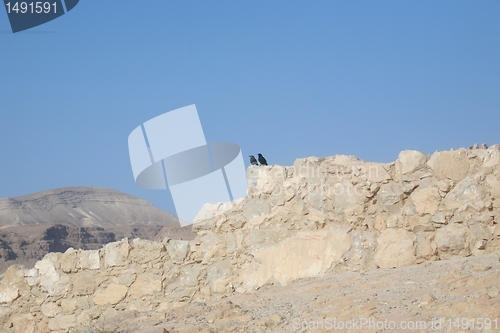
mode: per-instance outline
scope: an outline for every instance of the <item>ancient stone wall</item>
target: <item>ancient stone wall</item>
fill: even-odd
[[[248,197],[233,204],[207,205],[199,215],[201,220],[192,225],[198,236],[192,241],[165,239],[162,243],[138,239],[109,243],[100,250],[86,251],[69,249],[64,253],[49,253],[32,268],[11,266],[0,284],[0,329],[4,332],[70,332],[101,318],[122,317],[127,314],[156,313],[160,315],[187,302],[200,302],[237,293],[249,293],[267,284],[274,283],[286,285],[295,279],[335,274],[341,272],[391,268],[462,256],[476,255],[497,251],[500,246],[500,145],[485,149],[465,149],[437,152],[429,156],[417,151],[402,151],[396,162],[385,164],[364,162],[352,156],[297,159],[292,167],[273,166],[265,167],[251,166],[248,170]]]

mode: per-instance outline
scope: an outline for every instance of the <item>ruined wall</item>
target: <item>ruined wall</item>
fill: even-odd
[[[417,151],[402,151],[395,162],[386,164],[368,163],[351,156],[297,159],[293,166],[248,167],[249,197],[234,204],[207,205],[199,215],[206,217],[192,226],[198,236],[192,241],[169,240],[155,242],[137,239],[111,243],[99,250],[91,251],[69,250],[64,253],[50,253],[32,269],[14,266],[9,269],[0,284],[0,329],[4,332],[68,332],[103,317],[110,317],[141,313],[164,315],[169,309],[189,302],[220,298],[233,293],[247,293],[270,283],[287,284],[298,278],[319,276],[344,272],[396,267],[461,256],[477,255],[500,250],[500,145],[487,148],[437,152],[429,156]]]

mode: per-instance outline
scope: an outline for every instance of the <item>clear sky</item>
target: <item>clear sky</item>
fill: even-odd
[[[13,197],[65,186],[89,186],[113,188],[145,199],[170,212],[174,209],[168,192],[140,189],[134,182],[128,152],[127,137],[136,126],[162,113],[191,104],[196,104],[208,143],[222,140],[240,145],[247,164],[249,155],[261,152],[271,164],[291,165],[296,158],[311,156],[354,155],[366,161],[393,162],[401,150],[414,149],[430,154],[437,150],[466,147],[475,143],[500,144],[500,1],[258,1],[82,0],[72,11],[49,23],[15,34],[11,32],[6,12],[0,8],[0,197]]]

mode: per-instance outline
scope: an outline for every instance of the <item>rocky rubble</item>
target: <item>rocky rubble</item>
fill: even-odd
[[[496,145],[487,149],[459,150],[436,152],[429,156],[417,151],[402,151],[394,163],[382,164],[362,161],[353,156],[313,157],[296,160],[293,166],[248,167],[248,197],[221,211],[219,205],[207,205],[200,214],[204,219],[194,224],[193,229],[197,234],[195,240],[187,241],[166,238],[161,242],[138,239],[110,243],[98,250],[88,251],[69,249],[64,253],[49,253],[31,269],[18,266],[10,267],[0,284],[0,328],[7,333],[72,332],[105,319],[134,317],[135,323],[148,322],[152,330],[163,331],[157,324],[169,321],[177,309],[252,294],[273,285],[288,286],[298,279],[365,274],[369,272],[415,265],[417,270],[430,262],[497,253],[500,246],[500,146]],[[222,325],[217,331],[228,331],[235,327],[247,327],[255,318],[235,310],[234,316],[223,314],[232,312],[232,306],[199,322],[199,327],[214,327],[210,322]],[[262,325],[278,325],[282,320],[278,317],[263,319]],[[490,282],[500,283],[495,269]],[[491,299],[498,304],[498,292],[492,291]],[[432,302],[433,296],[422,297],[421,303]]]

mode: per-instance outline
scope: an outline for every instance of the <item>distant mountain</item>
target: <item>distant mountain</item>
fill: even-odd
[[[0,198],[0,229],[17,226],[47,224],[60,224],[73,227],[108,227],[122,225],[159,225],[175,227],[181,226],[176,217],[159,209],[145,200],[111,189],[104,188],[74,187],[68,187],[45,191],[13,198]]]
[[[177,218],[144,200],[112,189],[81,187],[68,187],[12,198],[0,198],[0,274],[10,266],[16,264],[31,266],[49,252],[63,252],[71,247],[84,250],[98,249],[107,243],[116,241],[126,237],[154,240],[161,240],[166,237],[174,239],[194,239],[194,234],[189,226],[181,228]]]

